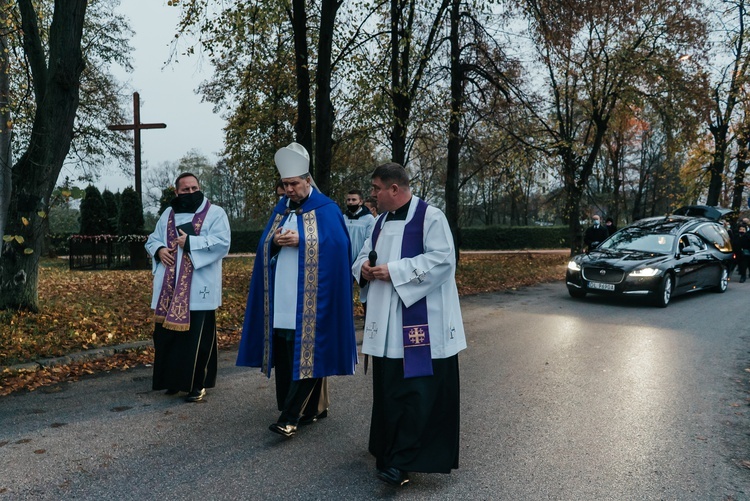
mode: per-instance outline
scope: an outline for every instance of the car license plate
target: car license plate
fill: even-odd
[[[589,288],[594,289],[609,291],[614,291],[615,289],[615,285],[613,284],[607,283],[593,282],[589,282],[588,285]]]

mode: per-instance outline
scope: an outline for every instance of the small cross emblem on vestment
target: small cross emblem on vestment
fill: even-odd
[[[408,332],[408,337],[412,344],[420,344],[424,341],[425,337],[425,331],[418,327],[414,327]]]
[[[202,295],[203,300],[204,299],[205,299],[207,295],[209,295],[210,292],[209,291],[207,288],[207,286],[204,286],[204,289],[198,292]]]
[[[174,318],[181,321],[187,317],[188,311],[187,307],[183,304],[179,303],[174,305],[173,310]]]
[[[424,280],[426,273],[423,271],[421,272],[416,269],[413,270],[414,278],[419,282],[417,283],[422,283]]]
[[[378,330],[375,322],[371,322],[371,326],[366,327],[365,331],[368,335],[369,333],[369,338],[371,339],[376,335]]]

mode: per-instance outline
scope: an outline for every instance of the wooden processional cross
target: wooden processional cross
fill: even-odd
[[[166,124],[162,123],[156,123],[146,124],[140,123],[140,102],[138,92],[133,93],[134,116],[134,120],[132,124],[114,125],[109,125],[108,130],[134,131],[135,170],[135,189],[142,202],[141,173],[141,154],[140,131],[144,129],[166,128]]]

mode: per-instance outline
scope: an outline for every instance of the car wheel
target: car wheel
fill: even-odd
[[[718,284],[714,288],[715,291],[719,293],[723,293],[727,290],[728,286],[729,274],[728,269],[722,265],[721,271],[721,275]]]
[[[660,286],[657,292],[656,301],[656,305],[663,308],[667,306],[671,299],[673,283],[672,275],[666,272],[660,284]]]
[[[587,291],[579,289],[573,288],[568,288],[569,295],[574,298],[580,299],[585,297],[587,293],[585,292]]]

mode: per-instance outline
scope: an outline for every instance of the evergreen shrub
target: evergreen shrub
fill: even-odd
[[[120,205],[119,209],[117,231],[118,235],[135,235],[144,234],[144,221],[143,210],[141,200],[139,195],[131,186],[123,190],[120,199]]]
[[[105,203],[99,190],[94,185],[89,185],[85,190],[85,194],[80,205],[80,234],[85,235],[94,235],[107,234],[109,225],[107,220]]]

